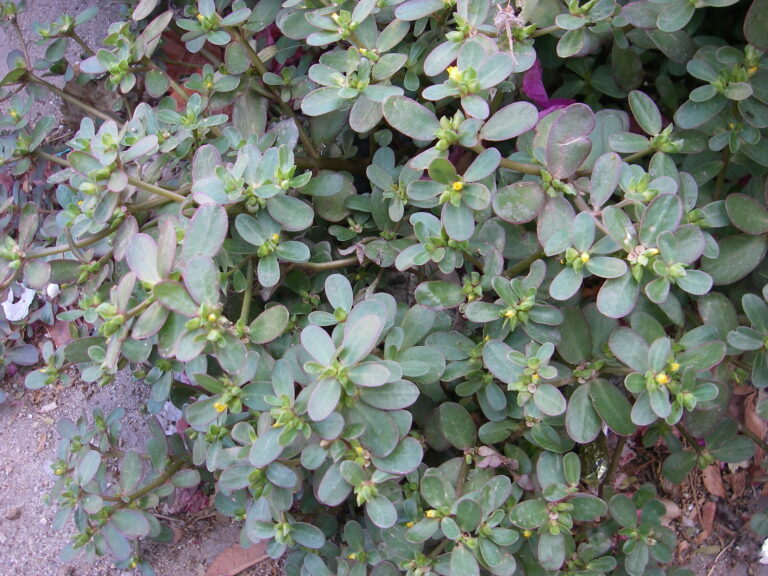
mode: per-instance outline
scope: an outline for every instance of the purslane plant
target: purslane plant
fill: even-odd
[[[72,518],[78,532],[66,554],[113,555],[119,567],[153,571],[141,556],[141,538],[167,539],[168,529],[152,513],[159,501],[203,481],[220,513],[242,522],[242,544],[264,541],[272,558],[286,555],[286,574],[381,576],[556,574],[658,574],[673,557],[676,534],[661,522],[665,511],[652,486],[617,487],[613,481],[625,442],[637,437],[661,451],[664,477],[678,483],[697,467],[748,460],[764,441],[727,414],[735,385],[744,396],[768,385],[768,310],[766,290],[768,135],[768,25],[765,2],[526,2],[516,6],[493,0],[200,0],[187,2],[182,15],[158,10],[158,0],[139,0],[126,21],[111,25],[101,47],[88,47],[76,31],[92,12],[35,28],[46,58],[31,62],[17,17],[24,3],[0,2],[0,19],[20,44],[1,83],[0,164],[15,178],[0,202],[0,287],[10,295],[0,314],[0,368],[38,363],[38,350],[25,341],[40,323],[70,322],[71,343],[43,346],[43,366],[25,376],[28,389],[71,382],[68,370],[75,365],[83,380],[109,386],[117,370],[130,369],[151,390],[147,410],[157,415],[169,401],[184,411],[182,425],[168,437],[154,427],[145,456],[119,448],[119,412],[61,423],[56,485],[57,526]],[[48,90],[80,109],[84,116],[76,133],[53,139],[51,119],[29,121],[30,102]],[[105,86],[117,94],[113,109],[100,108],[49,82],[49,74]],[[182,41],[197,63],[181,74],[166,48]],[[25,288],[40,292],[28,314],[7,314]],[[64,57],[70,39],[83,51],[79,60]],[[718,25],[727,4],[732,25]],[[751,525],[764,531],[764,512]]]

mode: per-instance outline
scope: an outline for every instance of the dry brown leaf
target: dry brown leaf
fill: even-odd
[[[69,322],[57,320],[52,325],[46,327],[49,336],[52,340],[56,348],[69,344],[73,339],[69,326]]]
[[[665,507],[665,513],[661,519],[661,523],[665,526],[669,526],[672,522],[681,516],[681,510],[679,506],[672,501],[665,499],[661,499],[661,501]]]
[[[711,495],[726,499],[727,497],[721,474],[719,468],[715,465],[708,465],[702,472],[702,477],[704,486]]]
[[[757,414],[756,407],[758,399],[758,394],[754,393],[746,398],[744,404],[744,426],[759,438],[765,440],[766,434],[768,430],[768,424]],[[765,457],[765,452],[759,445],[755,451],[754,460],[755,466],[759,467]]]
[[[746,472],[743,468],[729,475],[728,480],[731,487],[731,491],[732,495],[731,500],[734,500],[742,496],[746,488]]]
[[[702,529],[706,535],[705,539],[711,534],[713,527],[716,510],[716,502],[710,501],[704,504],[702,512]]]
[[[206,572],[206,576],[234,576],[262,561],[268,559],[266,552],[266,542],[251,545],[247,550],[238,544],[236,544],[226,549],[216,557]]]

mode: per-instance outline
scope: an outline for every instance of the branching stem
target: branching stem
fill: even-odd
[[[97,109],[84,102],[79,98],[62,89],[59,88],[32,74],[28,74],[28,80],[38,85],[47,89],[67,102],[80,108],[90,115],[105,121],[114,121],[120,123],[119,119],[112,115]]]
[[[266,88],[272,95],[273,100],[278,104],[284,114],[293,119],[298,131],[301,142],[308,155],[313,159],[318,159],[320,156],[312,141],[304,130],[289,103],[284,102],[277,91],[270,85],[265,84]],[[238,28],[227,28],[227,30],[245,49],[253,66],[262,78],[268,71],[265,65],[259,56]]]

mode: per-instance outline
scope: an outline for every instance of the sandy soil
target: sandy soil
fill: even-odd
[[[77,29],[79,34],[91,49],[96,50],[101,46],[100,41],[105,36],[110,23],[120,19],[119,12],[114,3],[107,0],[27,0],[27,10],[20,15],[18,20],[31,58],[33,62],[44,55],[44,46],[35,45],[34,23],[45,23],[55,20],[66,12],[74,17],[90,6],[100,6],[100,12],[92,19]],[[10,27],[4,26],[0,28],[0,78],[8,73],[6,57],[12,50],[20,49],[20,42]],[[45,101],[36,103],[31,112],[32,116],[53,115],[61,119],[61,103],[56,96],[48,95]],[[74,42],[70,41],[67,56],[70,61],[78,61],[81,50]],[[50,77],[49,81],[60,88],[65,84],[61,77]]]
[[[76,419],[84,412],[100,408],[106,413],[119,406],[125,409],[123,438],[127,447],[140,449],[146,435],[144,431],[148,417],[144,410],[147,389],[127,373],[121,373],[114,384],[104,389],[84,384],[76,384],[69,388],[55,387],[33,392],[25,391],[21,377],[11,378],[1,386],[9,395],[8,401],[0,406],[0,528],[0,576],[102,576],[125,573],[118,570],[106,559],[91,565],[79,560],[68,566],[59,560],[59,552],[68,542],[72,531],[55,532],[51,526],[56,506],[47,503],[49,492],[55,481],[50,469],[55,458],[58,436],[54,425],[63,418]],[[148,544],[143,547],[147,558],[160,576],[204,576],[208,567],[220,552],[238,542],[240,526],[222,518],[217,519],[212,508],[190,516],[171,516],[167,519],[177,532],[178,542],[168,545]],[[266,561],[242,574],[252,576],[277,576],[282,573],[276,563]]]

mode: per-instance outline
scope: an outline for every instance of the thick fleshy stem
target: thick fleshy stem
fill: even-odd
[[[273,99],[278,105],[284,114],[293,119],[297,127],[300,139],[307,153],[312,159],[316,159],[320,157],[312,141],[304,130],[290,105],[282,100],[278,92],[270,85],[264,84],[272,95]],[[239,43],[244,47],[252,64],[262,78],[268,71],[265,65],[258,54],[243,35],[239,29],[234,27],[226,29],[234,38]]]

